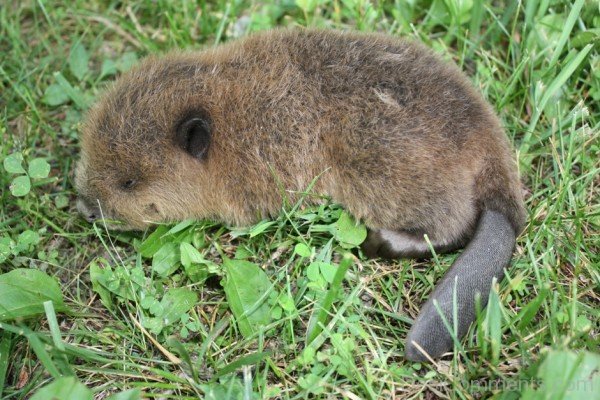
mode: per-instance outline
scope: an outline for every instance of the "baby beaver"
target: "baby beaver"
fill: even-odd
[[[518,175],[509,143],[498,118],[457,67],[444,62],[423,45],[381,35],[312,30],[278,30],[256,35],[203,52],[177,52],[161,57],[150,57],[117,81],[90,111],[81,136],[82,155],[75,171],[79,210],[91,221],[101,216],[123,221],[127,229],[141,229],[152,223],[193,218],[218,220],[233,225],[245,225],[279,213],[282,206],[281,189],[301,194],[319,174],[313,191],[329,196],[366,224],[370,231],[362,250],[370,257],[427,257],[430,253],[425,233],[435,251],[446,252],[467,246],[431,295],[409,332],[404,354],[411,360],[427,360],[423,352],[434,358],[453,348],[453,339],[439,313],[438,307],[450,327],[457,326],[456,337],[461,338],[475,318],[475,297],[478,292],[485,306],[493,278],[502,279],[525,219]],[[455,291],[457,310],[452,309]]]

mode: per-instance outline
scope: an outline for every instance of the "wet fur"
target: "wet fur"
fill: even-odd
[[[495,114],[457,67],[444,61],[420,44],[381,35],[308,30],[280,30],[256,35],[203,52],[176,52],[160,57],[150,57],[111,86],[89,113],[82,133],[82,156],[76,171],[76,185],[87,206],[98,200],[107,216],[125,220],[130,228],[142,228],[152,222],[171,221],[192,217],[210,218],[237,225],[246,225],[281,212],[283,187],[288,196],[304,191],[320,173],[314,191],[328,195],[365,223],[371,232],[363,250],[373,256],[424,256],[424,252],[395,251],[392,241],[382,239],[383,229],[421,242],[425,233],[436,249],[448,251],[465,245],[473,235],[483,209],[494,211],[507,220],[513,236],[521,231],[525,218],[518,175],[508,140]],[[204,115],[210,123],[210,143],[203,159],[193,158],[176,145],[176,128],[183,118],[194,114]],[[135,188],[125,189],[122,182],[135,178]]]

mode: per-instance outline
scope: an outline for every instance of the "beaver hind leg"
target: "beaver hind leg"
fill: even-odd
[[[365,241],[361,246],[363,252],[367,257],[372,258],[380,257],[389,259],[404,258],[426,258],[431,256],[430,242],[436,253],[450,252],[464,246],[464,241],[450,240],[430,239],[428,243],[425,239],[424,235],[406,231],[397,231],[382,229],[376,229],[374,230],[369,230],[368,235]]]

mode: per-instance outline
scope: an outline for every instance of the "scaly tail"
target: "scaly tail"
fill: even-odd
[[[466,333],[470,325],[476,319],[475,296],[479,292],[482,307],[486,306],[494,277],[501,281],[504,268],[510,263],[516,240],[514,226],[503,213],[485,208],[480,217],[474,236],[466,248],[439,283],[424,306],[423,306],[408,335],[405,351],[406,358],[413,361],[424,361],[429,360],[418,347],[422,349],[432,358],[438,358],[453,347],[453,339],[434,304],[434,299],[438,304],[439,308],[451,328],[455,327],[453,315],[457,316],[457,328],[456,337],[460,340]],[[456,314],[453,310],[453,295],[456,285]]]

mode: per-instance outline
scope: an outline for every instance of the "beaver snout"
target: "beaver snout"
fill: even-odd
[[[88,222],[92,223],[100,218],[101,214],[99,206],[91,201],[83,197],[78,197],[76,204],[77,209],[80,213]]]

